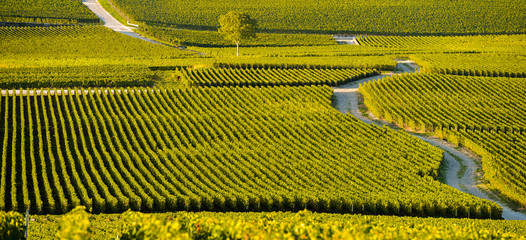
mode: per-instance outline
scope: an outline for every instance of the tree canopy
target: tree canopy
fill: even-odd
[[[231,41],[236,44],[237,48],[237,56],[239,56],[239,46],[242,40],[244,40],[256,37],[257,21],[250,18],[249,14],[233,11],[227,12],[227,14],[220,16],[219,20],[220,26],[219,31],[227,40]]]

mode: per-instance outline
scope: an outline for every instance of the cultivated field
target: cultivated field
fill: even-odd
[[[526,173],[524,169],[526,150],[524,133],[526,128],[524,118],[526,111],[524,104],[526,100],[526,78],[497,78],[452,76],[432,74],[421,74],[419,75],[406,75],[366,84],[360,88],[365,98],[365,103],[373,114],[380,117],[415,130],[432,132],[452,143],[466,147],[482,157],[482,168],[485,173],[485,178],[509,198],[524,206],[526,193]],[[390,96],[388,100],[385,96]]]
[[[485,0],[476,2],[465,0],[451,2],[442,0],[424,1],[415,0],[405,1],[382,1],[332,0],[324,1],[322,5],[317,1],[312,0],[302,1],[267,1],[259,0],[248,2],[238,0],[228,1],[210,0],[206,1],[184,0],[177,1],[161,0],[114,0],[115,5],[132,19],[141,22],[145,22],[152,25],[161,25],[166,24],[185,28],[214,30],[218,25],[217,19],[221,15],[231,10],[245,11],[259,20],[261,29],[268,31],[273,31],[340,32],[379,34],[467,34],[524,33],[526,29],[524,25],[524,10],[526,10],[526,3],[519,1],[507,0],[489,1]]]
[[[242,1],[132,0],[66,1],[7,1],[0,6],[0,239],[24,239],[25,230],[31,239],[418,239],[525,239],[526,201],[526,119],[526,2],[512,0],[480,1],[377,1]],[[219,16],[231,10],[244,11],[259,23],[255,39],[241,41],[238,57],[235,41],[228,41],[217,30]],[[345,45],[330,34],[341,34],[357,44]],[[27,224],[22,213],[29,213]]]
[[[96,24],[101,23],[100,19],[82,4],[81,1],[59,0],[33,0],[29,1],[7,0],[3,0],[0,6],[0,22],[39,23],[64,24],[74,24],[78,23],[83,24]]]

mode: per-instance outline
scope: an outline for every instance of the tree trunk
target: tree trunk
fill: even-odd
[[[236,42],[237,50],[237,57],[239,57],[239,42]]]

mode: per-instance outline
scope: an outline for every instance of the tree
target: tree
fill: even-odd
[[[255,32],[257,28],[257,21],[253,19],[252,20],[248,14],[234,11],[231,11],[226,14],[219,17],[219,22],[221,26],[218,31],[226,38],[224,39],[231,41],[236,44],[237,48],[237,56],[239,56],[239,45],[241,41],[247,39],[256,38]]]

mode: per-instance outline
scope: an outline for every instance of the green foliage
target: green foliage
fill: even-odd
[[[181,240],[190,239],[190,235],[182,230],[182,224],[188,225],[198,223],[196,222],[185,222],[173,221],[167,222],[152,214],[145,214],[137,212],[128,211],[122,214],[122,226],[119,233],[120,239],[124,240],[155,239],[168,239]],[[190,219],[186,217],[185,219]]]
[[[361,87],[361,91],[364,95],[366,105],[376,115],[390,118],[399,124],[414,125],[422,131],[421,123],[425,124],[425,128],[470,129],[513,129],[523,132],[526,128],[526,121],[523,117],[524,106],[514,104],[526,101],[526,78],[500,78],[455,76],[435,74],[407,74],[391,78],[385,78],[381,80],[368,83]],[[426,104],[422,99],[426,99],[430,104]],[[411,113],[405,112],[412,108]]]
[[[24,239],[25,229],[24,216],[19,213],[13,212],[0,212],[0,239]]]
[[[50,67],[30,68],[0,68],[0,88],[7,89],[34,88],[59,87],[74,87],[78,86],[85,87],[117,87],[140,86],[154,86],[156,75],[148,68],[139,66],[113,65],[98,66],[93,66]]]
[[[115,87],[138,86],[152,86],[157,79],[155,73],[149,69],[150,64],[155,66],[159,62],[166,64],[174,64],[172,59],[185,58],[191,54],[170,47],[153,44],[129,37],[101,26],[69,26],[65,27],[0,27],[0,48],[4,49],[0,63],[0,88],[73,87],[77,86],[90,87]]]
[[[99,61],[102,59],[117,60],[124,59],[129,61],[155,59],[164,59],[183,58],[189,56],[193,56],[193,54],[176,49],[161,45],[153,44],[118,33],[102,26],[63,26],[59,27],[0,27],[0,45],[3,50],[3,54],[2,63],[9,59],[20,59],[25,58],[29,59],[33,62],[28,66],[38,66],[38,62],[43,58],[52,63],[54,68],[58,64],[63,64],[64,59],[76,59],[78,63],[80,59],[94,59]]]
[[[225,39],[231,41],[237,45],[237,56],[239,56],[239,46],[242,40],[257,38],[256,37],[257,21],[253,19],[252,20],[248,14],[234,11],[231,11],[226,14],[219,17],[220,28],[218,30],[219,33],[224,36]]]
[[[518,235],[496,228],[481,228],[474,226],[477,222],[473,222],[472,225],[461,224],[457,225],[454,220],[449,220],[442,219],[442,224],[432,225],[416,219],[406,219],[412,224],[402,224],[400,219],[392,218],[388,220],[362,216],[345,216],[339,217],[317,214],[307,211],[301,211],[294,214],[290,213],[248,214],[214,214],[180,213],[168,218],[162,218],[149,214],[130,212],[123,214],[124,221],[121,239],[271,239],[491,239],[495,238],[502,239],[522,239]]]
[[[56,235],[58,239],[65,240],[79,240],[90,239],[92,234],[91,229],[91,224],[89,218],[89,214],[85,210],[85,206],[78,206],[68,213],[64,215],[60,221],[60,225],[59,230]]]
[[[243,40],[247,39],[256,38],[257,20],[251,19],[249,15],[245,13],[231,11],[226,14],[219,17],[220,28],[217,30],[220,34],[224,35],[225,39],[233,42],[234,43],[239,44]]]
[[[237,46],[231,42],[225,39],[216,31],[201,31],[182,29],[165,28],[161,27],[141,26],[141,31],[145,32],[149,35],[167,42],[179,45],[205,47],[232,47]],[[308,46],[331,45],[337,45],[332,36],[328,35],[306,34],[282,34],[258,33],[257,38],[244,40],[243,45],[246,46],[256,47],[279,46]]]
[[[488,54],[443,54],[423,55],[411,58],[421,64],[425,72],[456,75],[475,76],[504,77],[522,78],[526,77],[526,72],[525,68],[526,64],[526,58],[523,51],[518,51],[513,54],[490,53]]]
[[[84,205],[96,212],[121,212],[128,209],[146,211],[198,210],[219,211],[264,211],[309,209],[313,211],[351,213],[488,218],[500,218],[501,208],[495,203],[462,193],[436,181],[443,154],[440,150],[404,133],[365,124],[351,116],[343,115],[331,107],[332,88],[325,86],[312,86],[284,87],[169,89],[123,89],[62,91],[48,92],[40,91],[33,95],[0,96],[0,111],[6,114],[0,126],[3,131],[2,141],[0,203],[2,210],[24,205],[22,192],[41,192],[40,196],[29,194],[26,198],[32,203],[42,202],[42,212],[62,213],[78,205]],[[32,184],[20,184],[17,179],[31,179]],[[24,142],[28,149],[22,156],[20,142]],[[27,164],[32,159],[39,164]]]
[[[101,23],[98,17],[85,6],[84,6],[80,0],[33,0],[29,1],[11,0],[3,0],[0,6],[0,22],[21,22],[44,23],[69,24],[75,24],[79,23],[84,24],[96,24]]]
[[[454,1],[438,0],[424,1],[418,0],[394,1],[372,0],[368,1],[350,0],[327,0],[322,2],[315,0],[296,1],[270,0],[256,0],[248,2],[243,0],[222,1],[216,0],[181,0],[177,1],[165,0],[112,0],[115,5],[133,19],[152,25],[173,25],[184,28],[213,30],[218,27],[217,18],[221,15],[233,10],[247,13],[260,22],[260,28],[264,31],[333,32],[337,32],[379,34],[437,34],[441,35],[458,34],[525,33],[526,27],[523,23],[526,6],[525,1],[507,0],[500,0],[494,1],[486,0],[478,1],[464,0]]]
[[[461,129],[457,130],[435,130],[435,135],[451,142],[452,139],[456,139],[456,145],[464,146],[482,157],[482,168],[484,171],[484,178],[496,189],[508,197],[509,200],[516,203],[520,206],[526,206],[526,189],[523,183],[526,182],[526,146],[526,136],[524,131],[513,131],[507,128],[490,130],[486,128],[483,130],[465,130]]]
[[[300,56],[296,57],[266,56],[256,57],[223,58],[218,58],[213,66],[223,66],[237,68],[253,67],[253,68],[269,66],[273,68],[320,68],[324,69],[331,68],[352,68],[369,69],[394,70],[396,63],[391,56],[324,56],[316,57]],[[257,50],[263,53],[264,50]]]
[[[374,69],[322,69],[296,68],[286,69],[269,67],[265,68],[230,68],[204,68],[192,69],[186,68],[181,70],[181,75],[193,85],[200,86],[270,86],[289,85],[293,86],[310,85],[328,85],[335,86],[378,74],[378,71]]]
[[[225,234],[236,234],[241,233],[251,236],[254,240],[256,234],[280,234],[281,226],[285,230],[290,230],[289,226],[295,229],[312,229],[316,226],[321,231],[326,231],[325,227],[341,232],[351,230],[356,231],[357,234],[364,234],[367,229],[384,234],[383,237],[405,232],[410,236],[417,235],[419,239],[438,237],[444,238],[450,234],[456,234],[452,239],[490,239],[490,236],[514,236],[518,239],[526,235],[526,225],[521,221],[462,219],[440,218],[427,218],[388,216],[365,216],[357,214],[332,214],[301,211],[300,213],[286,212],[247,212],[243,213],[235,212],[222,213],[206,212],[191,213],[185,212],[176,212],[145,214],[134,212],[127,212],[123,214],[94,214],[90,216],[93,232],[93,239],[115,239],[117,235],[122,239],[127,236],[142,239],[146,236],[155,236],[150,239],[158,239],[164,236],[170,239],[175,239],[174,235],[181,236],[186,240],[190,237],[189,232],[196,236],[198,225],[201,233],[208,234],[212,232]],[[62,215],[34,215],[31,224],[30,238],[43,239],[53,239]],[[310,231],[307,233],[315,233],[319,231]],[[409,237],[401,237],[397,239],[406,239]],[[373,233],[366,237],[373,237]],[[248,227],[243,229],[242,225]]]
[[[358,38],[361,46],[369,48],[371,52],[383,49],[393,52],[403,53],[404,49],[409,52],[408,57],[417,62],[421,68],[423,72],[472,76],[509,77],[526,77],[526,73],[524,69],[526,62],[525,53],[526,55],[526,35],[482,35],[480,36],[411,36],[407,37],[393,36],[363,36]]]
[[[526,180],[525,161],[525,140],[526,123],[524,116],[526,96],[526,78],[505,78],[471,77],[431,74],[418,74],[416,75],[403,75],[393,78],[387,78],[360,86],[360,90],[364,95],[364,101],[370,111],[400,125],[404,125],[417,130],[433,132],[438,136],[458,145],[466,147],[482,157],[482,164],[485,178],[490,181],[491,185],[519,204],[525,206],[526,189],[524,184]]]
[[[444,53],[481,53],[504,52],[511,53],[524,51],[523,46],[526,40],[526,35],[522,34],[516,35],[482,35],[460,36],[359,36],[357,39],[361,46],[396,49],[397,48],[426,51],[433,51],[440,50]]]

